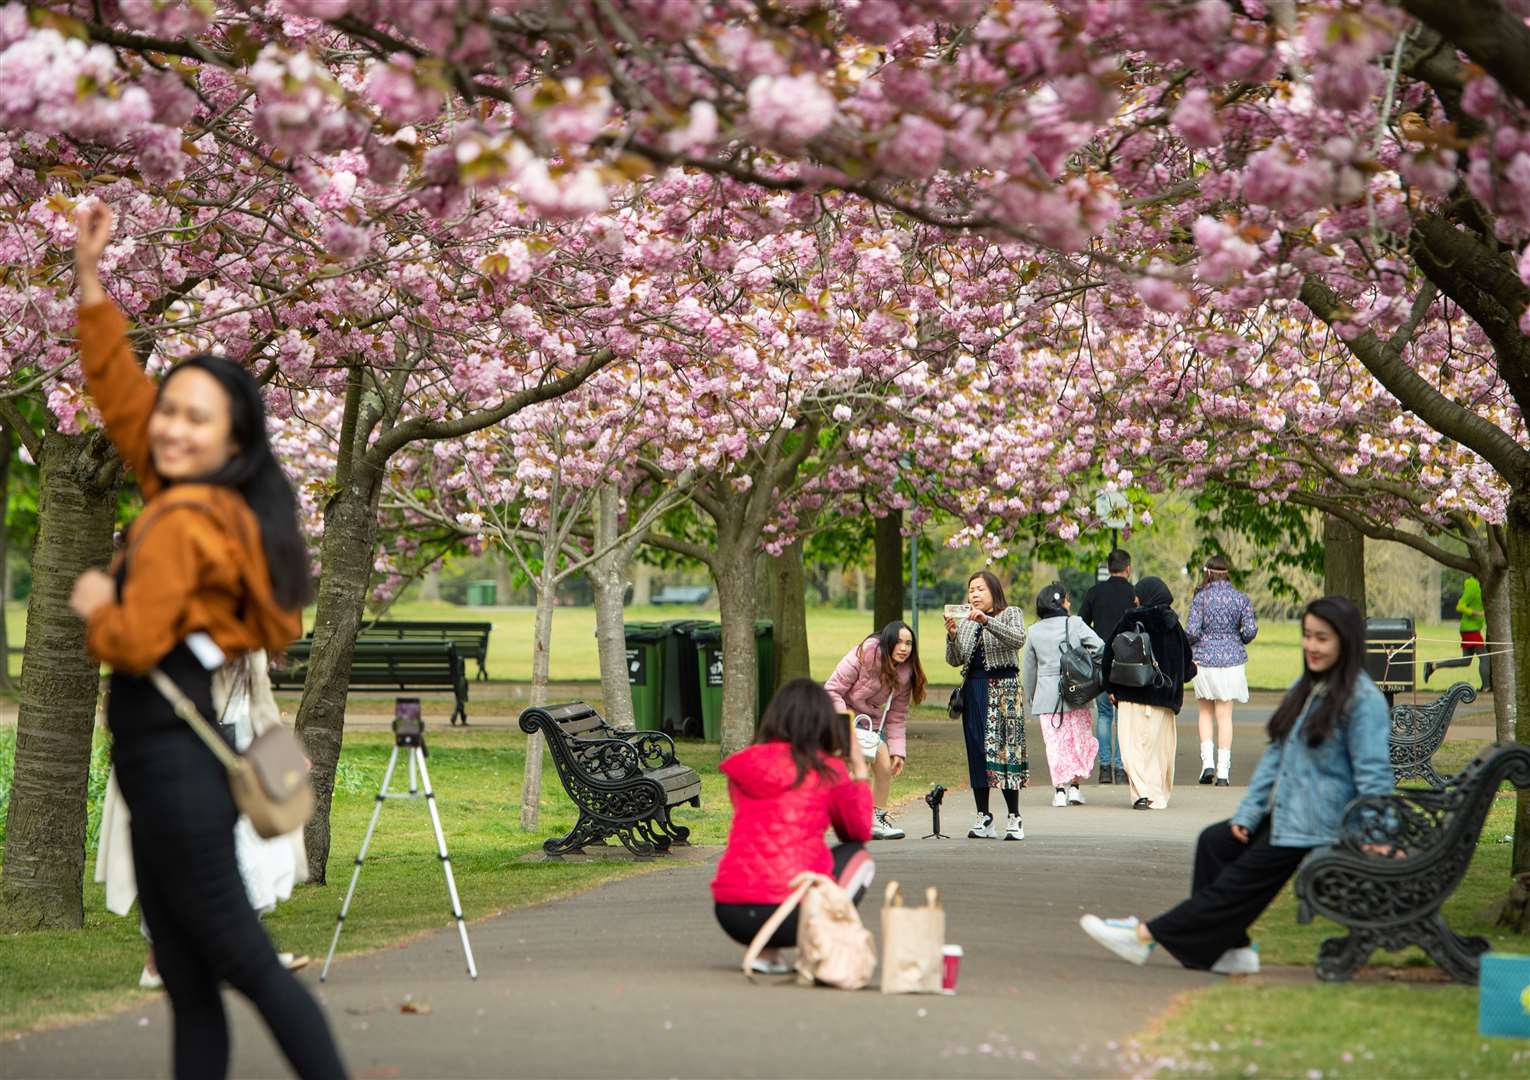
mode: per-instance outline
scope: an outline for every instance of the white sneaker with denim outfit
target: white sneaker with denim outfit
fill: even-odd
[[[1259,948],[1256,943],[1249,946],[1226,950],[1210,970],[1214,973],[1229,975],[1247,975],[1258,974],[1260,970]]]
[[[1103,919],[1092,914],[1086,914],[1080,918],[1080,926],[1090,937],[1123,959],[1138,966],[1144,965],[1149,957],[1155,943],[1140,941],[1136,935],[1139,921],[1136,917]]]
[[[872,840],[887,840],[904,838],[906,835],[905,831],[891,823],[886,810],[875,810],[872,828]]]
[[[138,986],[143,989],[163,989],[163,978],[156,972],[151,972],[146,965],[142,971],[139,979]]]
[[[1068,805],[1084,805],[1086,800],[1076,782],[1068,787],[1067,792],[1067,801]]]
[[[1017,841],[1025,839],[1022,821],[1020,815],[1016,814],[1007,815],[1004,840],[1009,841]]]
[[[994,822],[993,814],[985,812],[978,812],[974,824],[968,834],[968,838],[997,838],[998,834]]]
[[[1052,804],[1053,808],[1062,808],[1068,806],[1068,799],[1067,794],[1064,788],[1060,787],[1055,789]]]

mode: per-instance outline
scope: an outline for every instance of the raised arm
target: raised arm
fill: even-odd
[[[1010,606],[998,615],[987,620],[983,628],[1001,645],[1018,650],[1024,647],[1026,636],[1024,617],[1018,608]]]
[[[100,410],[108,434],[126,465],[132,470],[146,499],[153,496],[162,485],[150,458],[147,429],[157,398],[156,386],[139,365],[128,340],[129,324],[104,292],[99,275],[99,261],[112,231],[112,213],[104,204],[97,202],[79,211],[77,217],[78,233],[75,250],[76,281],[80,292],[78,335],[81,363],[88,392]]]

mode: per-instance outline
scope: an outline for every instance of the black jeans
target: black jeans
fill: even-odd
[[[760,903],[715,903],[714,908],[716,917],[723,930],[735,941],[748,946],[778,908],[778,903],[764,902]],[[848,842],[837,845],[831,849],[835,865],[830,875],[843,884],[852,859],[866,850],[865,844]],[[779,926],[766,947],[771,948],[790,948],[795,946],[798,926],[798,910],[794,910]],[[859,888],[851,897],[857,906],[865,895],[865,888]]]
[[[1270,825],[1267,817],[1243,844],[1234,837],[1226,820],[1208,827],[1200,834],[1195,855],[1192,895],[1182,903],[1146,924],[1154,939],[1188,969],[1209,970],[1226,950],[1249,946],[1248,929],[1280,893],[1310,849],[1271,846]]]
[[[339,1078],[347,1075],[326,1020],[312,994],[282,967],[251,906],[236,863],[233,832],[237,815],[223,766],[183,721],[171,726],[132,710],[168,709],[152,685],[142,679],[113,675],[109,715],[114,737],[114,765],[131,817],[132,846],[139,899],[174,1016],[174,1075],[185,1080],[225,1077],[228,1073],[230,1042],[219,983],[226,981],[255,1004],[296,1073],[303,1078]],[[186,666],[177,663],[171,677],[205,710],[205,690]]]

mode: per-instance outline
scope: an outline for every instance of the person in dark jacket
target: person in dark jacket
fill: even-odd
[[[1118,548],[1110,552],[1105,565],[1110,576],[1090,587],[1077,614],[1102,640],[1112,632],[1126,611],[1135,604],[1135,595],[1131,580],[1131,556],[1127,551]],[[1096,698],[1095,734],[1099,747],[1099,784],[1126,783],[1126,775],[1117,738],[1115,705],[1108,694],[1103,693]]]
[[[1135,586],[1136,606],[1127,610],[1106,642],[1101,672],[1108,692],[1115,698],[1122,755],[1133,799],[1133,809],[1166,809],[1172,788],[1177,744],[1176,717],[1183,704],[1185,685],[1194,679],[1197,671],[1185,631],[1171,605],[1173,598],[1168,586],[1158,577],[1146,577]],[[1147,686],[1124,685],[1113,677],[1116,643],[1122,634],[1140,629],[1148,634],[1156,671]]]
[[[764,713],[753,745],[725,759],[719,768],[726,775],[734,814],[726,848],[711,885],[718,922],[729,936],[747,947],[791,890],[791,881],[805,870],[833,876],[858,904],[874,874],[874,865],[864,845],[872,836],[872,800],[866,760],[856,747],[848,716],[836,712],[825,688],[803,677],[784,684]],[[753,968],[761,974],[784,974],[792,969],[781,960],[781,949],[795,947],[798,915],[795,911],[782,922]],[[831,826],[841,843],[830,850],[824,836]]]

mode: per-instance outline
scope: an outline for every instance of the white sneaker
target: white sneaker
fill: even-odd
[[[1247,975],[1258,974],[1260,970],[1259,948],[1256,943],[1246,947],[1237,948],[1226,950],[1210,970],[1214,973],[1229,975]]]
[[[1070,785],[1067,791],[1067,803],[1070,805],[1084,805],[1086,800],[1077,783]]]
[[[968,838],[997,838],[998,834],[992,813],[978,813],[973,826],[968,834]]]
[[[143,989],[163,989],[163,982],[162,978],[159,974],[152,972],[145,966],[142,971],[138,982],[138,986]]]
[[[1024,840],[1025,836],[1021,817],[1017,814],[1007,815],[1004,839],[1008,841],[1015,841]]]
[[[872,840],[887,840],[905,838],[906,832],[889,821],[886,811],[875,811],[872,828]]]
[[[751,971],[756,974],[767,975],[781,975],[788,974],[795,970],[794,966],[782,961],[770,961],[762,958],[758,958],[751,963]]]
[[[1123,959],[1138,966],[1146,964],[1154,944],[1141,942],[1136,935],[1138,920],[1134,917],[1119,919],[1103,919],[1090,913],[1080,918],[1080,926],[1090,937]]]
[[[1055,789],[1052,804],[1053,807],[1058,808],[1066,807],[1069,802],[1067,794],[1063,788],[1060,787]]]

